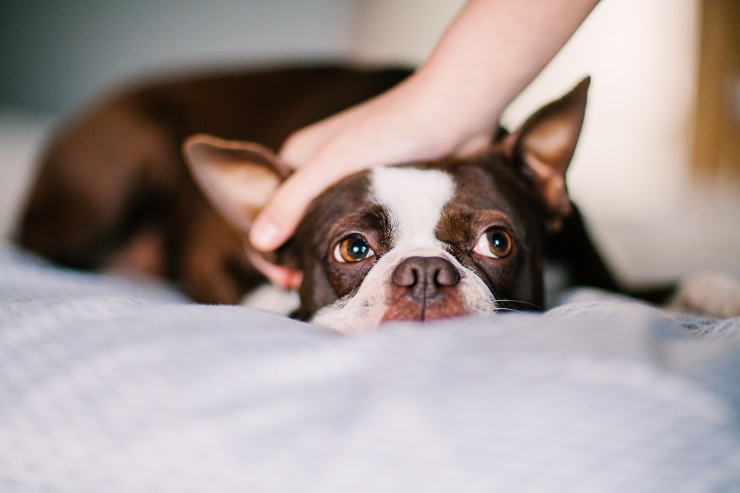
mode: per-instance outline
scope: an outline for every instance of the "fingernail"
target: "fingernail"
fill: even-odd
[[[270,250],[275,248],[279,240],[279,230],[276,224],[270,220],[262,217],[257,219],[252,226],[252,230],[250,236],[253,246],[261,250]]]

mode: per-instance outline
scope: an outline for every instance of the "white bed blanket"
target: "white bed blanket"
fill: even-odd
[[[192,305],[170,288],[53,268],[6,245],[0,245],[0,492],[14,492],[533,492],[740,492],[740,319],[720,321],[671,314],[630,301],[578,292],[571,301],[544,314],[512,314],[423,325],[403,324],[352,337],[334,335],[327,330],[245,307]]]

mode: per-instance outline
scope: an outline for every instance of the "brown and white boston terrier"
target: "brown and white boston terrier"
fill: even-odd
[[[283,69],[185,79],[146,86],[104,100],[71,123],[51,142],[20,227],[19,243],[60,263],[79,268],[123,267],[157,274],[174,281],[194,300],[212,303],[236,303],[267,279],[280,280],[281,288],[297,289],[301,303],[294,316],[344,332],[363,331],[392,320],[431,320],[512,310],[534,310],[544,308],[543,278],[546,258],[564,263],[574,283],[613,289],[617,287],[593,247],[568,196],[565,175],[574,152],[584,117],[589,79],[584,80],[562,98],[538,110],[516,132],[494,135],[488,149],[473,156],[382,166],[352,175],[331,186],[311,204],[293,237],[277,251],[266,256],[253,249],[246,238],[251,221],[291,170],[272,152],[292,131],[384,91],[409,74],[404,70],[360,70],[338,67]]]

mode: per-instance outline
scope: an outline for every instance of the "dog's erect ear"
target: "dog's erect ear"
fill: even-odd
[[[195,181],[217,210],[242,234],[246,234],[252,222],[280,184],[289,174],[289,169],[268,149],[258,144],[238,141],[228,141],[207,135],[199,134],[187,139],[183,146],[183,151]]]
[[[183,146],[183,151],[191,172],[196,182],[217,211],[231,224],[242,237],[247,248],[245,252],[252,264],[257,268],[274,284],[282,288],[297,289],[302,281],[301,273],[278,263],[275,255],[262,255],[252,248],[247,240],[249,228],[257,215],[278,187],[290,174],[290,168],[283,163],[268,149],[258,144],[238,141],[228,141],[207,135],[199,134],[187,139]]]
[[[543,107],[528,119],[519,129],[503,138],[497,145],[512,161],[522,163],[526,166],[523,171],[532,178],[543,202],[551,214],[550,229],[556,229],[560,227],[563,217],[571,213],[571,205],[566,186],[565,174],[573,156],[583,123],[590,77],[587,77],[565,96]]]

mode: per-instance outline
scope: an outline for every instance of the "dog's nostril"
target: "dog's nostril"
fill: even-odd
[[[461,279],[460,274],[456,268],[449,262],[440,258],[444,263],[438,265],[435,279],[437,284],[441,286],[453,286],[458,284]]]
[[[393,273],[392,278],[393,283],[401,287],[412,288],[420,287],[426,290],[430,290],[436,293],[436,288],[443,287],[454,286],[460,282],[460,275],[456,268],[446,259],[439,257],[409,257],[399,264]]]
[[[418,266],[414,265],[407,259],[399,265],[394,271],[392,277],[393,284],[403,287],[410,287],[416,284],[420,276],[419,270]]]

